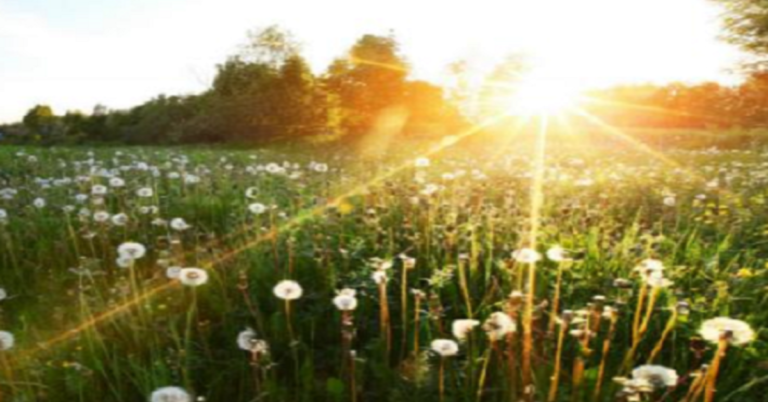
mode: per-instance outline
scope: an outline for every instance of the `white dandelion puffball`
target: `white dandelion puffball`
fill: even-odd
[[[106,186],[102,185],[94,185],[91,189],[91,194],[95,196],[102,196],[107,194],[108,190]]]
[[[454,356],[458,353],[459,349],[458,345],[455,341],[448,339],[437,339],[431,342],[431,349],[442,357]]]
[[[491,314],[487,320],[483,324],[483,329],[491,340],[497,340],[502,338],[509,333],[517,331],[517,326],[513,319],[508,314],[501,312],[496,312]]]
[[[166,269],[166,277],[170,279],[179,279],[181,273],[182,267],[176,266],[171,266]]]
[[[7,298],[7,292],[4,288],[0,288],[0,301],[1,301]]]
[[[134,265],[135,261],[133,258],[127,256],[121,255],[120,254],[115,261],[116,265],[121,268],[130,268]]]
[[[240,349],[254,353],[264,354],[268,352],[268,345],[264,340],[258,339],[256,334],[254,330],[250,328],[245,329],[247,330],[241,331],[238,335],[237,340],[237,344]]]
[[[655,365],[644,365],[636,368],[632,371],[632,377],[636,384],[640,384],[642,388],[648,388],[652,390],[658,389],[666,387],[671,387],[677,385],[678,379],[678,375],[675,370],[663,366]]]
[[[253,203],[248,206],[248,210],[253,214],[258,215],[262,214],[266,212],[267,208],[264,204],[258,203]]]
[[[150,398],[150,402],[192,402],[192,398],[190,394],[182,388],[178,387],[170,386],[157,389],[152,393]]]
[[[149,198],[153,196],[154,195],[154,191],[152,188],[148,187],[143,187],[145,188],[140,188],[136,193],[138,197],[145,198]]]
[[[281,299],[286,300],[295,300],[300,298],[303,294],[303,290],[299,283],[295,281],[291,280],[283,280],[276,285],[273,290],[275,296]]]
[[[662,261],[655,259],[646,259],[641,261],[639,265],[635,270],[642,271],[664,271],[664,266]]]
[[[481,323],[477,320],[469,319],[458,319],[453,321],[452,326],[452,332],[455,338],[462,341],[466,339],[471,331]]]
[[[192,227],[182,218],[173,218],[170,223],[170,225],[173,230],[180,231],[184,231]]]
[[[10,350],[14,346],[15,342],[15,338],[13,334],[9,332],[5,331],[0,331],[0,351]]]
[[[118,248],[118,254],[123,257],[129,258],[135,260],[142,258],[146,253],[146,247],[140,243],[134,242],[127,242],[122,244]]]
[[[36,198],[33,202],[33,206],[36,208],[40,209],[45,208],[45,207],[47,204],[45,199],[41,198]]]
[[[111,218],[112,224],[116,226],[125,226],[128,222],[129,218],[127,214],[123,213],[118,213],[120,214],[113,215]]]
[[[560,246],[556,245],[547,250],[546,255],[549,260],[556,262],[560,262],[564,261],[568,259],[567,252]]]
[[[98,223],[103,223],[107,222],[110,218],[110,214],[108,212],[104,211],[98,211],[93,214],[93,220]]]
[[[372,275],[372,279],[377,285],[381,285],[386,283],[388,278],[386,272],[383,270],[376,270]]]
[[[250,188],[246,189],[245,194],[246,198],[253,199],[254,199],[257,197],[258,193],[258,189],[254,187],[248,187]]]
[[[718,343],[722,336],[727,336],[730,343],[737,346],[746,344],[754,340],[755,334],[749,324],[743,321],[724,317],[719,317],[704,321],[698,333],[706,340],[713,343]]]
[[[512,256],[517,262],[524,263],[534,263],[541,260],[541,255],[537,251],[530,248],[523,248],[513,252]]]
[[[122,178],[116,177],[114,177],[110,179],[109,184],[111,187],[118,188],[123,187],[125,186],[125,182]]]
[[[186,286],[193,287],[201,286],[207,282],[209,278],[208,274],[205,270],[198,268],[182,268],[179,272],[179,279],[182,284]]]
[[[429,167],[430,165],[430,160],[425,157],[421,157],[416,159],[414,163],[416,168],[422,168]]]
[[[341,311],[352,311],[356,309],[358,303],[355,290],[346,288],[340,291],[338,295],[333,299],[333,304]]]

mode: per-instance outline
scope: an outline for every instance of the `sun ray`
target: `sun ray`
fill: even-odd
[[[708,120],[712,122],[723,123],[730,123],[729,121],[720,117],[706,114],[694,113],[676,110],[650,105],[644,105],[605,99],[592,95],[584,95],[582,98],[585,103],[597,103],[605,105],[614,106],[618,108],[624,108],[650,112],[653,113],[678,117],[687,117]]]
[[[215,269],[225,262],[245,251],[252,248],[265,241],[270,240],[279,233],[299,225],[308,219],[319,215],[329,208],[338,206],[347,198],[360,194],[370,187],[392,177],[412,165],[412,159],[393,169],[356,186],[340,195],[335,197],[326,204],[307,209],[269,233],[261,235],[254,239],[210,261],[201,264],[202,268]],[[19,352],[17,357],[22,360],[67,342],[82,333],[111,320],[157,295],[178,286],[177,282],[164,282],[151,286],[128,300],[110,309],[97,314],[93,317],[45,341],[37,342],[35,347],[29,350]],[[470,136],[474,135],[491,125],[495,124],[510,117],[505,114],[491,117],[454,136],[455,141],[443,142],[420,156],[425,157],[432,156]]]
[[[531,249],[536,250],[541,218],[541,211],[544,199],[543,184],[545,170],[546,148],[546,138],[548,127],[548,116],[544,114],[539,114],[539,128],[536,140],[533,171],[533,178],[531,182],[530,201],[530,229],[527,241]],[[526,299],[523,320],[523,340],[522,359],[523,387],[525,396],[524,400],[530,400],[533,385],[531,359],[533,344],[533,312],[535,301],[536,262],[528,264],[528,285],[526,291]]]

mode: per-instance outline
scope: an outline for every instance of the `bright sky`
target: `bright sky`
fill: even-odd
[[[333,58],[342,54],[364,33],[385,34],[393,29],[418,77],[439,82],[448,64],[462,57],[482,69],[492,65],[509,53],[524,52],[533,55],[547,76],[590,86],[602,86],[620,83],[717,80],[732,83],[735,78],[724,72],[742,57],[738,51],[718,41],[718,8],[707,0],[245,0],[0,0],[0,122],[18,120],[34,103],[49,103],[57,114],[73,108],[89,112],[97,102],[112,108],[128,108],[161,93],[180,94],[200,92],[210,84],[216,67],[244,41],[246,30],[277,24],[292,31],[304,45],[304,53],[316,71],[322,71]]]

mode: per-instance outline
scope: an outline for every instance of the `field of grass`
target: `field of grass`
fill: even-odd
[[[558,147],[555,142],[542,154],[534,145],[469,150],[460,144],[442,151],[420,152],[396,144],[385,154],[360,157],[349,150],[233,150],[194,148],[0,148],[0,366],[0,401],[232,402],[239,401],[700,401],[762,402],[768,391],[768,212],[768,150],[752,146],[727,150],[626,147],[609,151]]]

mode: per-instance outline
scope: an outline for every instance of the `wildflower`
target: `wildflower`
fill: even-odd
[[[428,158],[424,157],[420,157],[416,159],[414,163],[416,168],[422,168],[429,167],[430,165],[430,161]]]
[[[455,338],[461,341],[465,340],[473,329],[481,323],[477,320],[469,319],[459,319],[453,321],[452,326],[452,332]]]
[[[431,342],[431,349],[442,357],[447,357],[456,355],[458,353],[459,349],[458,345],[455,341],[447,339],[437,339]]]
[[[264,354],[268,353],[268,344],[263,340],[257,338],[257,335],[253,329],[248,328],[239,333],[237,339],[237,344],[240,349],[256,354]]]
[[[713,343],[718,343],[723,336],[732,344],[738,346],[748,343],[754,340],[755,334],[749,324],[743,321],[724,317],[720,317],[707,320],[703,323],[698,333],[706,340]]]
[[[333,299],[333,304],[341,311],[351,311],[356,309],[358,301],[354,294],[356,294],[355,290],[346,288],[340,291],[338,295]]]
[[[7,293],[5,289],[1,288],[0,289],[0,301],[1,301],[7,298]]]
[[[549,260],[556,262],[560,262],[564,261],[568,259],[567,252],[560,246],[556,245],[547,250],[546,255]]]
[[[373,280],[377,285],[381,285],[386,283],[388,279],[387,276],[386,272],[383,270],[376,270],[372,275]]]
[[[135,261],[136,260],[128,256],[122,255],[120,255],[115,261],[117,266],[121,268],[128,268],[132,267]]]
[[[166,277],[170,279],[179,279],[181,273],[182,267],[175,266],[171,266],[166,269]]]
[[[4,223],[7,221],[8,215],[5,209],[0,209],[0,224]]]
[[[632,379],[618,378],[615,380],[624,386],[623,393],[631,395],[635,395],[639,393],[650,393],[656,390],[677,385],[678,380],[678,376],[675,370],[663,366],[653,365],[645,365],[635,368],[632,372]]]
[[[416,262],[417,262],[416,258],[410,257],[404,254],[400,256],[400,257],[402,261],[404,269],[409,270],[415,268]]]
[[[502,312],[496,312],[491,314],[489,318],[484,322],[482,327],[483,329],[491,340],[497,340],[502,338],[509,333],[516,332],[517,328],[516,324],[510,316]]]
[[[116,177],[114,177],[110,179],[109,184],[111,187],[118,188],[123,187],[125,186],[125,182],[122,178]]]
[[[120,213],[111,217],[112,224],[116,226],[125,226],[128,222],[129,218],[128,217],[125,213]]]
[[[177,231],[184,231],[190,228],[191,226],[182,218],[173,218],[170,223],[171,228]]]
[[[264,214],[262,213],[266,212],[267,208],[264,204],[258,203],[253,203],[248,206],[249,211],[254,214],[257,215]]]
[[[641,261],[639,265],[634,270],[641,272],[646,272],[663,271],[665,267],[664,266],[662,261],[654,259],[646,259]]]
[[[276,285],[273,290],[275,296],[281,299],[286,300],[296,300],[300,298],[303,294],[303,290],[299,283],[295,281],[291,280],[283,280]]]
[[[672,286],[673,282],[663,277],[662,271],[651,271],[643,278],[647,285],[654,288],[662,288]]]
[[[171,386],[169,387],[164,387],[156,390],[151,394],[150,398],[150,402],[192,402],[192,398],[190,394],[182,388],[178,387]]]
[[[154,194],[154,190],[149,187],[145,187],[138,190],[137,191],[137,196],[143,198],[149,198],[153,196]]]
[[[245,194],[246,198],[253,199],[255,199],[258,193],[258,189],[255,187],[249,187],[245,192]]]
[[[37,197],[33,202],[33,206],[38,209],[40,209],[45,208],[45,207],[47,204],[45,199]]]
[[[676,205],[676,200],[675,196],[667,196],[663,198],[663,203],[665,206],[672,207]]]
[[[118,255],[123,256],[136,260],[142,258],[146,253],[146,248],[142,244],[134,242],[128,242],[121,244],[118,248]]]
[[[182,268],[179,272],[179,279],[182,284],[186,286],[192,287],[196,287],[205,284],[208,280],[209,277],[207,272],[205,270],[198,268]]]
[[[523,248],[513,252],[512,257],[518,262],[523,263],[527,263],[531,264],[541,260],[541,255],[536,251],[530,248]]]
[[[3,351],[12,349],[15,343],[15,338],[12,333],[5,331],[0,331],[0,351]]]
[[[96,211],[93,216],[93,220],[98,223],[103,223],[107,222],[110,218],[110,214],[108,212],[104,211]]]
[[[108,190],[106,186],[102,185],[94,185],[91,189],[91,194],[95,196],[103,196],[107,194]]]

